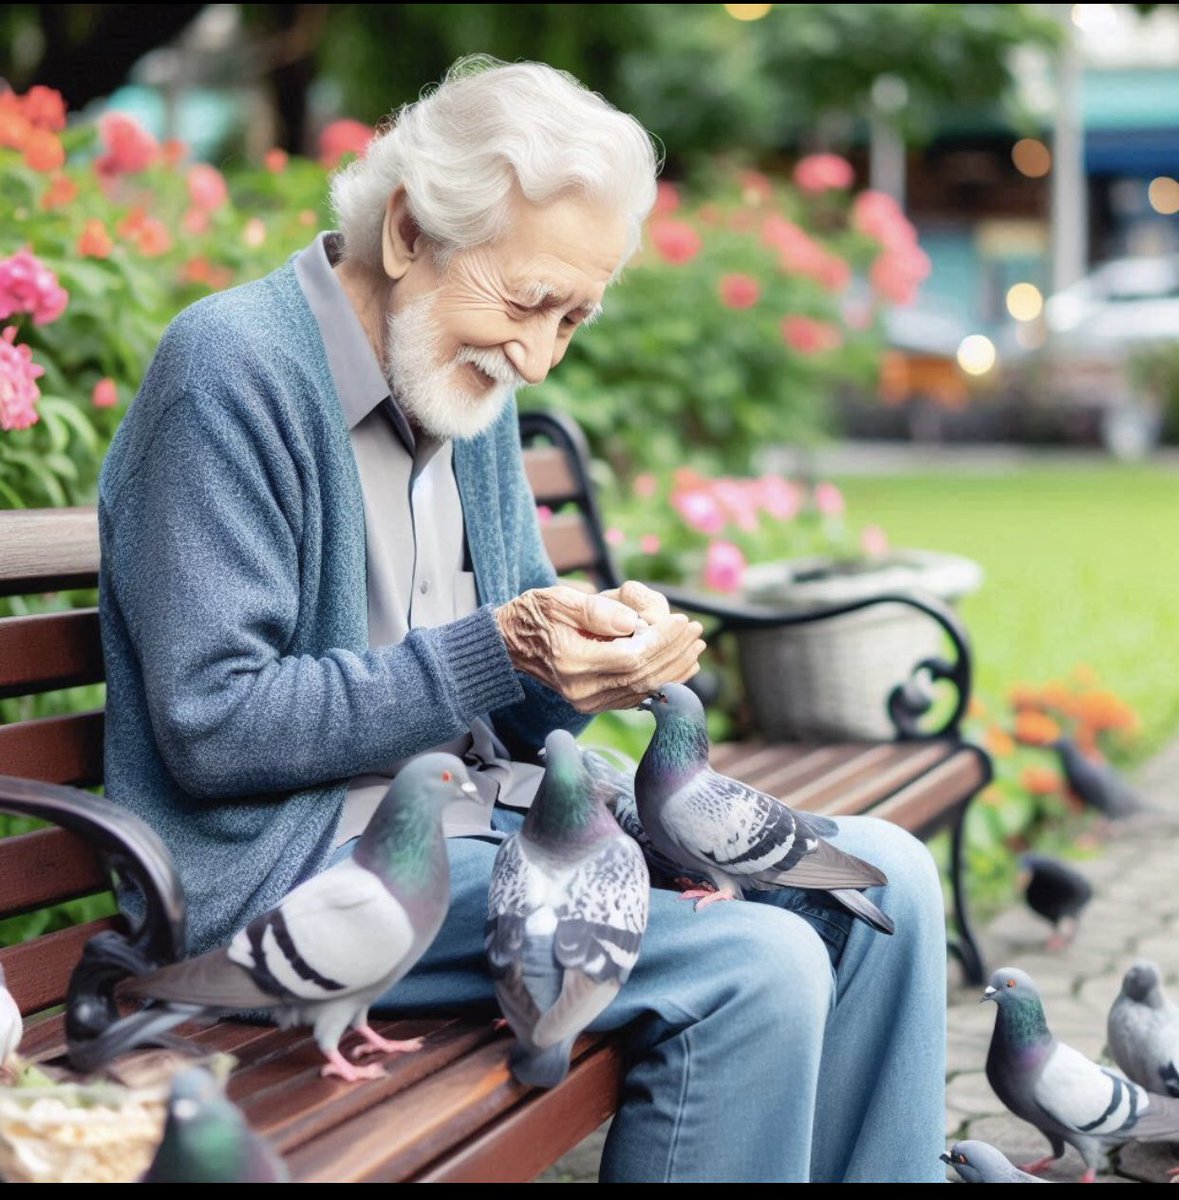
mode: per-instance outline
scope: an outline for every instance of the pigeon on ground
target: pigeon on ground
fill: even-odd
[[[858,890],[887,883],[886,875],[877,868],[823,840],[839,831],[833,820],[816,814],[797,812],[775,798],[710,769],[707,725],[702,703],[687,686],[667,683],[639,706],[654,714],[657,727],[634,777],[640,823],[656,849],[691,874],[706,877],[716,890],[694,889],[683,893],[684,898],[697,900],[697,910],[715,901],[738,899],[746,889],[765,890],[785,886],[826,890],[847,909],[879,931],[892,934],[895,923]]]
[[[1158,966],[1154,962],[1138,961],[1125,972],[1120,993],[1112,1005],[1107,1021],[1107,1038],[1113,1058],[1125,1074],[1151,1092],[1179,1098],[1179,1008],[1164,993]]]
[[[368,1024],[368,1007],[413,967],[435,938],[449,906],[449,868],[441,822],[447,804],[465,799],[476,791],[462,762],[452,755],[433,753],[417,757],[400,770],[349,858],[299,885],[273,909],[255,918],[228,946],[129,981],[126,995],[164,1001],[183,1015],[271,1010],[280,1026],[312,1025],[318,1046],[328,1060],[322,1073],[351,1081],[383,1075],[379,1063],[361,1067],[347,1061],[338,1050],[338,1042],[350,1026],[365,1040],[357,1055],[417,1050],[421,1039],[400,1043],[382,1038]]]
[[[1047,1182],[1016,1167],[996,1148],[985,1142],[973,1139],[956,1142],[948,1154],[944,1153],[940,1156],[942,1161],[953,1167],[964,1183],[1042,1183]]]
[[[1149,807],[1139,794],[1121,774],[1108,764],[1090,759],[1070,738],[1059,738],[1051,746],[1057,751],[1068,786],[1077,797],[1112,820],[1123,819],[1145,811],[1149,811]]]
[[[1031,874],[1024,895],[1030,909],[1053,924],[1053,932],[1048,939],[1047,949],[1060,950],[1071,944],[1077,933],[1080,914],[1092,897],[1093,891],[1089,882],[1081,873],[1062,861],[1045,856],[1031,854],[1021,857],[1021,865]]]
[[[485,948],[501,1009],[518,1040],[510,1062],[517,1081],[537,1087],[553,1087],[567,1075],[573,1041],[622,989],[636,961],[648,917],[650,881],[641,848],[621,830],[594,785],[572,734],[557,729],[546,738],[544,777],[520,832],[505,840],[497,852],[490,883]]]
[[[1050,1032],[1037,986],[1025,972],[1015,968],[1002,968],[993,974],[981,1000],[994,1000],[998,1010],[986,1065],[987,1080],[1000,1100],[1018,1117],[1036,1126],[1049,1140],[1053,1154],[1020,1168],[1036,1174],[1063,1155],[1066,1141],[1081,1153],[1087,1168],[1080,1182],[1092,1182],[1106,1152],[1128,1141],[1164,1141],[1179,1138],[1179,1100],[1154,1095],[1112,1070],[1100,1066],[1072,1047],[1057,1040]]]
[[[149,1183],[290,1183],[289,1172],[279,1156],[262,1137],[252,1131],[240,1110],[226,1097],[213,1075],[204,1068],[194,1067],[180,1072],[173,1078],[164,1133],[152,1163],[140,1182]]]
[[[19,1009],[14,999],[7,989],[3,966],[0,964],[0,1078],[14,1073],[15,1068],[13,1063],[22,1038],[23,1024]]]

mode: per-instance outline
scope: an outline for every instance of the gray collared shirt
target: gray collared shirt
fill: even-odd
[[[365,510],[369,648],[397,644],[413,627],[436,627],[470,614],[479,606],[475,578],[465,562],[464,514],[452,463],[452,442],[436,441],[413,429],[393,397],[375,352],[332,266],[339,256],[339,234],[324,233],[296,257],[294,270],[321,332],[332,377],[347,422],[358,469]],[[447,836],[489,835],[491,808],[496,801],[527,808],[536,789],[541,771],[529,764],[512,763],[487,719],[477,719],[468,734],[437,747],[465,758],[480,792],[479,800],[450,808],[444,826]],[[361,833],[403,762],[391,762],[377,772],[351,779],[337,836],[338,845]]]

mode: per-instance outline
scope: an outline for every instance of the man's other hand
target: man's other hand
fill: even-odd
[[[633,707],[663,683],[686,681],[699,671],[698,658],[703,651],[702,626],[684,615],[670,613],[665,598],[640,584],[628,581],[621,589],[592,595],[564,585],[529,590],[496,610],[496,619],[514,666],[556,690],[579,712],[594,714],[610,709]]]

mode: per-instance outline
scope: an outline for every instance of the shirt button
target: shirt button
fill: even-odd
[[[429,583],[427,580],[423,580],[419,586],[419,592],[423,595],[427,594],[429,590]]]

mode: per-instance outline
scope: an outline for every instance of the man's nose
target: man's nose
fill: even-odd
[[[560,360],[556,327],[539,325],[519,334],[504,346],[504,353],[513,367],[528,384],[538,384],[544,381],[552,367]]]

